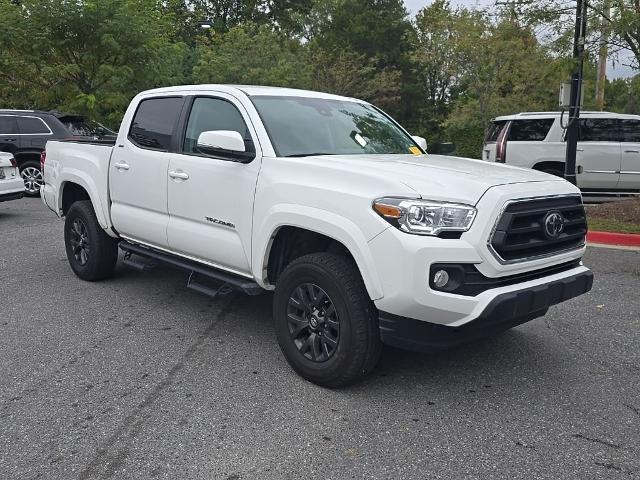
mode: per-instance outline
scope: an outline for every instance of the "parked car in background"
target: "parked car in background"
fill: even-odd
[[[86,116],[65,113],[51,112],[69,131],[74,137],[84,137],[96,140],[110,140],[114,141],[117,137],[117,133],[98,122],[90,120]]]
[[[640,116],[619,114],[604,112],[581,112],[580,129],[576,164],[577,184],[584,193],[608,194],[640,194]],[[565,168],[565,131],[561,124],[559,112],[529,112],[495,118],[487,133],[482,154],[482,160],[535,169],[559,176],[563,176]],[[567,123],[566,114],[561,121]]]
[[[40,156],[48,140],[70,138],[72,133],[51,113],[39,111],[15,110],[0,110],[0,151],[11,153],[17,162],[25,187],[25,195],[38,197],[42,183],[42,176],[40,164]]]
[[[0,152],[0,202],[22,198],[24,195],[24,185],[18,169],[16,160],[12,154],[4,152]]]

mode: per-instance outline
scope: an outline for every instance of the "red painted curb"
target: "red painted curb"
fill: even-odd
[[[640,234],[631,234],[607,232],[595,231],[588,231],[587,236],[587,242],[613,245],[632,246],[640,246]]]

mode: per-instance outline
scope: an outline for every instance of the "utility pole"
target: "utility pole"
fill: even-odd
[[[579,133],[579,123],[581,99],[581,94],[583,74],[584,52],[586,32],[587,16],[587,0],[577,0],[573,54],[574,64],[574,73],[572,74],[571,85],[569,115],[569,120],[566,137],[566,148],[565,179],[576,186],[576,161],[577,145]]]
[[[596,108],[601,111],[604,110],[604,101],[606,78],[606,68],[608,52],[609,30],[609,21],[607,20],[610,16],[610,0],[603,0],[603,15],[601,21],[601,37],[599,51],[598,66],[598,70],[596,82]]]

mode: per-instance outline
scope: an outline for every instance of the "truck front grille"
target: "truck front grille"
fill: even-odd
[[[497,223],[489,242],[490,248],[502,263],[509,263],[529,260],[538,257],[550,256],[579,248],[584,245],[587,231],[587,223],[584,209],[580,196],[574,196],[553,197],[515,201],[507,205]]]

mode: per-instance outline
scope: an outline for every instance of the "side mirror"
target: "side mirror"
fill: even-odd
[[[427,143],[425,138],[418,136],[416,136],[412,135],[411,137],[422,150],[427,151]]]
[[[205,131],[200,134],[197,141],[197,147],[202,153],[209,154],[219,154],[239,152],[244,153],[246,149],[242,135],[238,132],[234,131],[220,130],[214,131]]]

